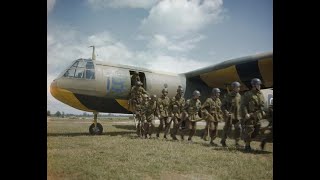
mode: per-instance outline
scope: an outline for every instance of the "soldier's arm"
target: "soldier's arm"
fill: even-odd
[[[147,91],[143,88],[140,89],[142,89],[142,93],[145,94],[149,95],[148,94]]]
[[[222,102],[221,106],[221,110],[226,114],[228,114],[229,113],[227,109],[227,103],[228,97],[225,97]]]
[[[209,105],[209,99],[208,97],[201,107],[201,110],[207,109],[205,108],[208,107]]]
[[[242,114],[242,116],[246,116],[244,115],[248,114],[247,103],[248,105],[248,95],[246,92],[242,97],[240,101],[241,101],[240,104],[240,111]]]

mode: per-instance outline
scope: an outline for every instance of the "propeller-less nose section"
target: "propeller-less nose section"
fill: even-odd
[[[62,87],[60,87],[58,86],[59,82],[59,79],[54,79],[50,86],[50,92],[53,97],[62,102],[77,109],[90,112],[93,112],[94,116],[93,124],[89,127],[89,133],[93,135],[101,135],[103,131],[103,126],[99,123],[97,123],[97,118],[98,112],[89,109],[80,102],[72,92]]]

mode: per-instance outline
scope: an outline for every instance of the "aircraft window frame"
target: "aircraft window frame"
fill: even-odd
[[[94,80],[95,78],[95,67],[94,62],[90,59],[79,59],[72,63],[72,65],[67,69],[66,69],[62,75],[62,77],[68,78],[83,79],[90,80]],[[88,77],[87,72],[91,72],[91,73]],[[67,74],[71,71],[73,75]],[[79,77],[79,73],[80,71],[81,75]],[[87,69],[87,67],[88,63],[89,65]]]
[[[69,78],[70,78],[74,77],[76,70],[76,68],[72,68],[74,67],[70,68],[65,72],[63,76]],[[69,73],[69,71],[70,71],[73,70],[73,72]]]
[[[75,75],[74,77],[79,79],[83,79],[84,78],[86,69],[84,68],[76,68]],[[80,74],[80,78],[79,76]]]
[[[69,69],[73,67],[76,68],[77,68],[77,67],[79,63],[78,59],[74,64],[73,62],[73,64]]]

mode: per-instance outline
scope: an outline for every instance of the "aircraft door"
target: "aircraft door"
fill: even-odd
[[[146,81],[146,77],[144,72],[142,72],[131,70],[132,71],[128,71],[130,72],[131,82],[131,87],[135,86],[135,82],[136,80],[135,75],[136,77],[135,72],[138,72],[138,75],[140,80],[143,84],[143,88],[146,89],[147,87]]]

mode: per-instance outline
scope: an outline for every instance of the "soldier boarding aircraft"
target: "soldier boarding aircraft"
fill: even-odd
[[[184,98],[190,98],[194,90],[200,91],[201,95],[200,99],[202,103],[206,98],[210,96],[212,88],[221,88],[222,94],[228,92],[228,88],[233,81],[237,81],[241,83],[241,92],[249,90],[250,86],[250,82],[252,78],[258,78],[262,80],[262,84],[261,88],[266,100],[266,108],[273,102],[273,52],[259,54],[225,61],[221,63],[192,71],[186,73],[176,74],[161,72],[130,66],[113,64],[95,60],[94,45],[93,50],[92,59],[78,59],[72,62],[70,66],[66,69],[51,83],[50,91],[53,97],[62,102],[70,106],[80,110],[94,113],[94,119],[93,123],[89,128],[90,134],[101,134],[103,130],[102,124],[97,123],[97,115],[99,112],[108,113],[121,113],[132,114],[132,108],[128,105],[129,93],[132,87],[131,80],[131,75],[137,70],[144,88],[150,95],[155,94],[160,98],[164,83],[169,88],[168,96],[171,97],[175,96],[177,87],[180,85],[184,88]]]

